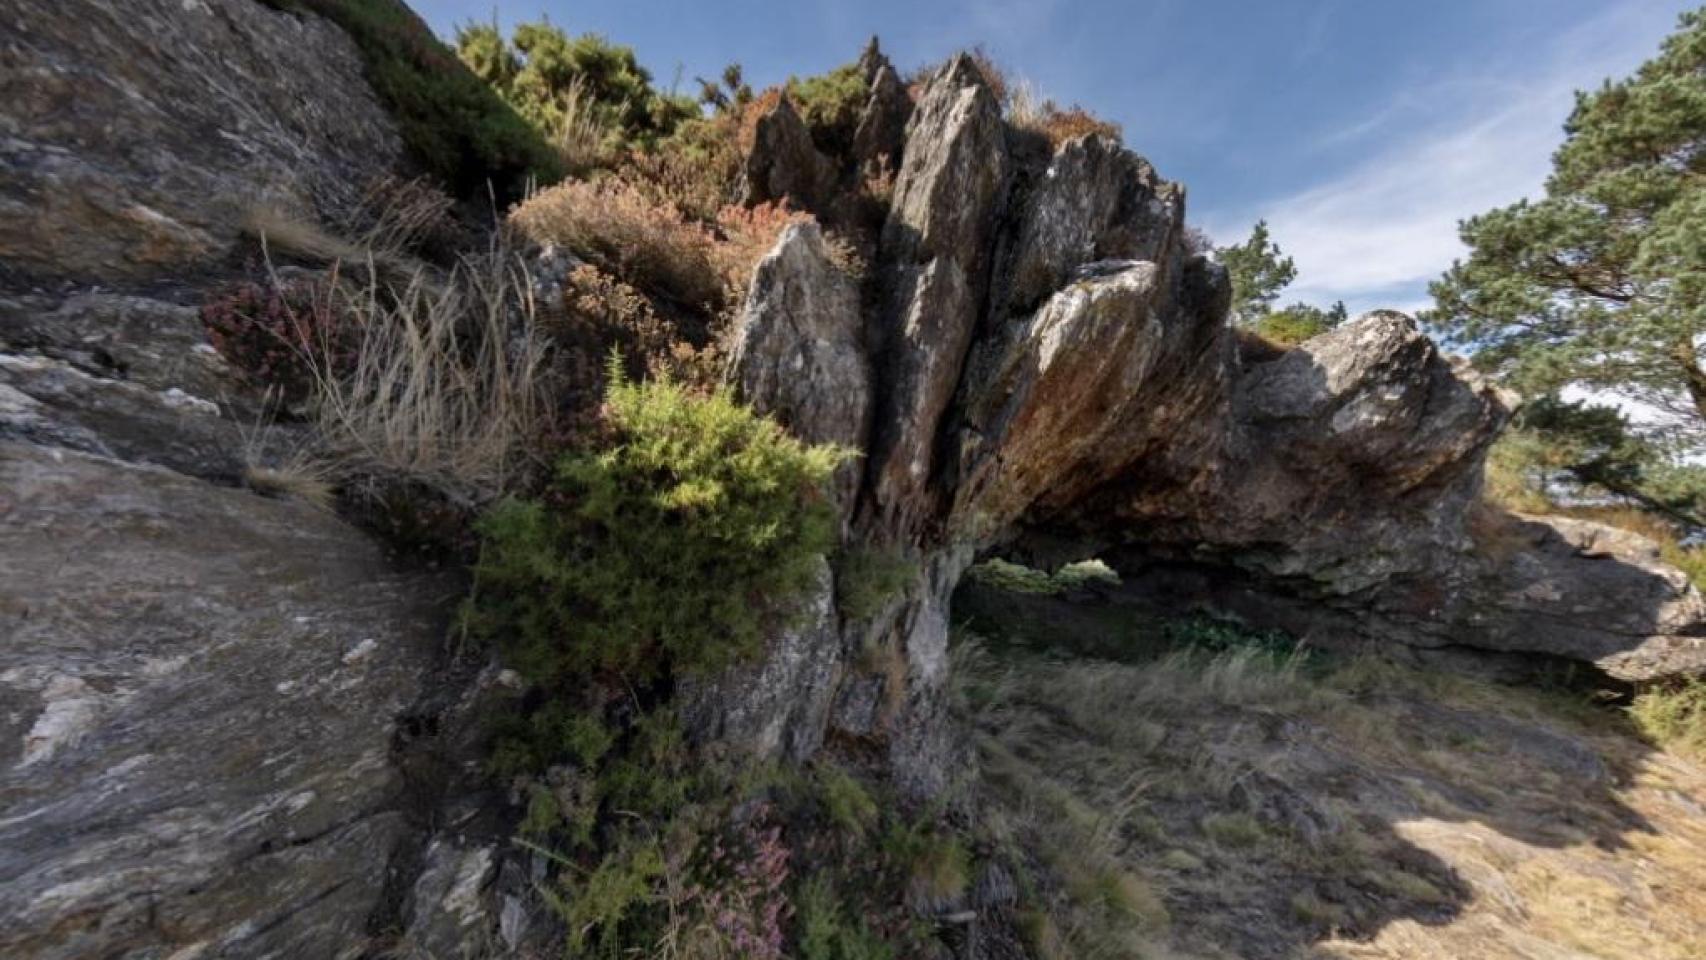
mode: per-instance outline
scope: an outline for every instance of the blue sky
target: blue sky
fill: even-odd
[[[1458,219],[1539,191],[1575,91],[1626,73],[1651,54],[1693,0],[1270,0],[861,0],[702,0],[693,3],[622,0],[409,0],[442,35],[467,20],[499,18],[505,26],[541,15],[574,32],[594,31],[633,47],[665,87],[679,73],[684,91],[695,74],[710,75],[738,60],[756,87],[851,60],[873,32],[898,65],[907,68],[977,43],[1043,94],[1083,106],[1122,125],[1127,143],[1189,189],[1190,218],[1222,242],[1240,239],[1261,216],[1300,269],[1285,299],[1346,300],[1353,312],[1378,306],[1413,309],[1426,304],[1425,286],[1460,252],[1454,228]]]

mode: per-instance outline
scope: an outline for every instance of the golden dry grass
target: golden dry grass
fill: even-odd
[[[1516,689],[1371,658],[1307,661],[1259,651],[1175,652],[1139,664],[991,654],[963,645],[957,675],[959,710],[976,731],[995,831],[1041,871],[1031,930],[1071,956],[1484,958],[1578,958],[1679,960],[1706,955],[1706,773],[1696,762],[1645,743],[1615,710],[1556,692]],[[1171,926],[1112,923],[1073,872],[1122,870],[1153,891]]]
[[[446,278],[417,269],[399,286],[375,278],[346,304],[360,332],[352,359],[312,356],[317,387],[313,405],[323,447],[344,468],[420,481],[459,502],[478,503],[511,489],[533,466],[534,448],[548,427],[546,341],[536,324],[531,281],[521,258],[497,250],[464,257]]]

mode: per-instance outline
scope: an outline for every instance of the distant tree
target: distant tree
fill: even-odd
[[[1242,243],[1216,249],[1217,260],[1228,270],[1232,286],[1232,316],[1235,323],[1250,324],[1268,312],[1280,293],[1296,277],[1296,268],[1291,258],[1283,256],[1281,249],[1270,237],[1266,220],[1256,222],[1249,238]]]
[[[741,110],[754,99],[754,91],[744,80],[743,69],[739,63],[732,63],[725,67],[720,77],[715,80],[708,80],[702,77],[694,77],[701,89],[699,102],[720,113]]]
[[[1706,372],[1699,357],[1706,328],[1706,8],[1681,15],[1679,28],[1633,76],[1578,95],[1542,199],[1518,203],[1466,220],[1459,231],[1470,252],[1430,288],[1438,307],[1423,317],[1437,333],[1474,351],[1476,361],[1532,396],[1548,395],[1570,385],[1612,391],[1666,411],[1697,437],[1706,437]],[[1627,429],[1651,435],[1658,425],[1624,424]]]

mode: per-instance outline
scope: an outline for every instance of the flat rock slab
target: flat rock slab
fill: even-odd
[[[388,856],[404,826],[405,787],[389,757],[398,718],[415,700],[441,628],[442,584],[391,572],[376,545],[339,519],[305,505],[212,485],[163,468],[126,463],[61,448],[0,441],[0,955],[37,957],[340,956],[360,951],[369,917],[381,895]]]

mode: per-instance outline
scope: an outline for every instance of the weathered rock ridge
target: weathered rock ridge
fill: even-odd
[[[184,278],[217,271],[255,200],[329,214],[400,155],[396,133],[363,81],[351,43],[328,23],[245,0],[17,0],[8,15],[0,109],[0,621],[0,953],[34,956],[355,956],[400,928],[422,950],[448,958],[494,936],[513,944],[527,925],[524,907],[497,891],[527,887],[526,869],[480,830],[479,703],[514,686],[494,665],[470,683],[438,686],[444,579],[393,570],[359,531],[300,502],[265,498],[235,486],[257,398],[208,346]],[[730,382],[801,437],[865,451],[835,479],[848,547],[887,557],[913,574],[874,610],[844,611],[844,576],[827,557],[801,618],[774,638],[766,661],[683,690],[694,733],[758,755],[805,760],[829,746],[880,759],[905,793],[942,797],[969,769],[946,715],[950,602],[956,581],[976,556],[1003,552],[1051,563],[1100,553],[1176,606],[1211,605],[1330,643],[1366,640],[1569,656],[1633,678],[1706,670],[1702,598],[1642,540],[1582,522],[1518,517],[1491,548],[1471,532],[1483,453],[1505,418],[1507,400],[1436,350],[1404,317],[1377,313],[1271,361],[1244,358],[1228,325],[1225,274],[1185,245],[1185,192],[1113,139],[1095,134],[1048,148],[1008,123],[970,58],[955,58],[912,101],[894,68],[873,50],[863,61],[872,91],[853,138],[851,165],[891,164],[896,186],[865,290],[838,270],[817,225],[791,227],[756,271],[733,345]],[[746,195],[830,206],[845,177],[786,105],[759,125]],[[410,745],[423,737],[445,741],[423,760]]]
[[[1050,564],[1103,554],[1177,608],[1211,607],[1324,644],[1394,643],[1542,654],[1588,661],[1620,678],[1643,679],[1706,670],[1706,602],[1640,538],[1581,522],[1528,517],[1498,551],[1471,536],[1486,449],[1507,420],[1511,399],[1435,347],[1406,316],[1378,311],[1275,357],[1244,356],[1227,320],[1229,289],[1222,268],[1186,247],[1184,191],[1107,135],[1083,135],[1044,152],[1006,122],[971,58],[957,57],[927,82],[906,127],[892,206],[878,246],[872,304],[856,319],[814,232],[799,228],[785,236],[752,286],[729,376],[745,397],[807,439],[853,443],[869,453],[851,496],[850,541],[914,558],[919,579],[874,616],[841,623],[839,645],[815,630],[810,647],[841,658],[833,691],[818,681],[801,696],[826,703],[831,734],[886,743],[897,782],[919,794],[940,791],[954,775],[953,749],[939,717],[950,590],[973,556],[1006,553]],[[799,660],[805,633],[780,639],[775,657]],[[814,373],[810,383],[776,375],[779,370]],[[726,706],[751,720],[751,702]]]

